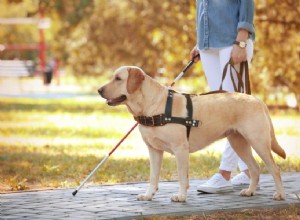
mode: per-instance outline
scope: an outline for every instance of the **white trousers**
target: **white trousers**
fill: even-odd
[[[201,60],[206,77],[211,91],[218,90],[220,86],[222,77],[223,69],[225,65],[229,60],[231,56],[232,46],[229,47],[216,49],[200,50],[200,54]],[[230,145],[230,144],[227,140],[225,147],[222,157],[219,169],[232,172],[236,170],[238,165],[241,172],[248,169],[247,165],[240,159]],[[233,92],[234,90],[230,76],[230,72],[227,72],[225,80],[223,82],[223,90]],[[252,40],[248,40],[246,49],[247,53],[247,58],[249,64],[253,56],[253,44]],[[239,65],[237,65],[235,69],[239,70]]]

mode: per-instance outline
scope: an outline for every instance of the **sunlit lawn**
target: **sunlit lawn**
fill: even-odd
[[[108,107],[101,98],[90,96],[84,96],[76,98],[54,99],[14,98],[1,98],[0,103],[0,191],[23,190],[28,189],[64,187],[73,187],[78,185],[116,144],[135,123],[131,116],[124,107]],[[137,128],[124,142],[110,158],[98,171],[87,184],[107,184],[138,181],[147,181],[149,177],[149,171],[148,152]],[[293,112],[288,114],[284,113],[271,114],[279,141],[286,150],[289,157],[285,160],[275,157],[283,172],[300,172],[300,116]],[[218,170],[220,156],[223,148],[223,142],[219,141],[209,148],[191,155],[190,172],[190,178],[207,178]],[[176,180],[177,176],[175,160],[173,156],[165,153],[161,178],[163,180]],[[267,170],[260,161],[263,173]]]

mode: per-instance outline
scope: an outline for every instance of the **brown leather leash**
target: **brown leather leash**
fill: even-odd
[[[226,76],[228,68],[229,68],[230,75],[231,79],[234,89],[235,92],[245,93],[247,94],[251,94],[251,90],[249,73],[248,62],[246,61],[242,61],[244,62],[240,63],[240,67],[239,71],[235,68],[233,63],[231,58],[226,64],[224,67],[222,76],[222,80],[219,89],[219,91],[223,91],[222,86],[223,86],[223,82]],[[236,85],[234,77],[234,73],[236,74],[237,78],[237,85]],[[245,84],[243,83],[244,71],[245,73]]]

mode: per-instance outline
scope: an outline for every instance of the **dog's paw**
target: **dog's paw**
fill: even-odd
[[[273,195],[273,199],[275,200],[279,200],[277,201],[281,200],[285,200],[285,195],[286,194],[282,193],[275,192]]]
[[[180,195],[176,194],[171,197],[171,201],[176,202],[186,202],[186,195]]]
[[[152,199],[152,197],[145,194],[140,194],[137,196],[137,200],[140,201],[151,201]]]
[[[240,193],[241,196],[245,196],[248,197],[256,195],[254,194],[256,193],[248,189],[243,189]]]

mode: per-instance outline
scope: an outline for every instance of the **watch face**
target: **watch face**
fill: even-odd
[[[245,43],[247,42],[241,42],[243,41],[239,42],[239,46],[243,48],[245,48],[247,44]]]

